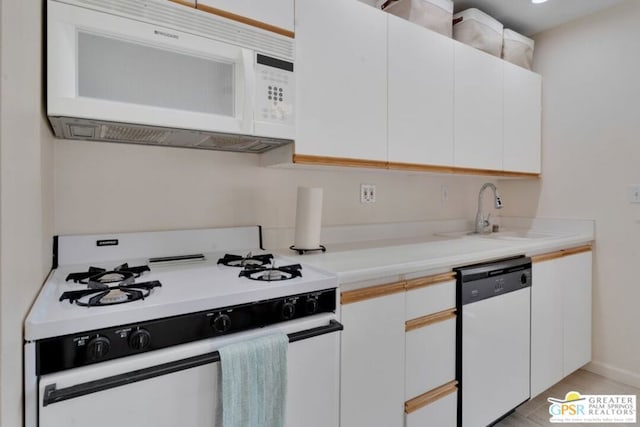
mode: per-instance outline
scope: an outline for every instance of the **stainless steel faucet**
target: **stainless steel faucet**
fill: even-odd
[[[478,208],[476,216],[475,225],[475,233],[485,233],[485,228],[490,225],[489,221],[488,221],[490,214],[485,219],[484,217],[482,201],[483,192],[488,188],[492,189],[494,194],[495,208],[500,210],[503,206],[501,198],[495,185],[491,183],[485,183],[481,188],[479,192],[478,201]]]

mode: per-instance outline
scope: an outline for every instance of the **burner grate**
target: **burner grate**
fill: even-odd
[[[244,256],[225,254],[224,257],[219,259],[217,263],[233,267],[239,267],[253,269],[262,267],[272,263],[274,258],[272,254],[254,255],[253,256],[251,252]]]
[[[146,282],[133,284],[121,284],[100,289],[87,289],[65,292],[60,296],[59,301],[67,300],[71,303],[81,306],[89,307],[106,306],[131,302],[143,299],[150,295],[152,288],[161,287],[160,281],[151,281]]]
[[[109,283],[132,284],[135,279],[139,277],[145,272],[151,269],[145,265],[131,267],[126,263],[116,267],[112,270],[107,270],[103,268],[93,267],[89,267],[88,271],[84,272],[71,273],[67,276],[66,281],[72,280],[75,283],[87,284],[91,289],[103,289],[107,288]]]
[[[276,281],[289,280],[298,277],[302,277],[301,269],[302,269],[300,264],[287,265],[289,266],[273,267],[270,268],[262,267],[242,270],[239,274],[239,277],[246,277],[252,280],[272,282],[270,281]]]

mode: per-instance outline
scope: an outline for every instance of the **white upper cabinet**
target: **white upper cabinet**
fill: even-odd
[[[296,5],[296,69],[297,91],[297,133],[295,147],[296,154],[387,161],[387,14],[358,1],[350,0],[297,0]]]
[[[294,31],[294,0],[198,0],[198,6],[203,5],[236,15],[267,24],[292,32]]]
[[[461,43],[455,43],[455,57],[454,120],[454,162],[456,167],[496,170],[501,171],[503,166],[503,61],[495,57]]]
[[[540,173],[541,165],[541,95],[542,77],[537,74],[505,61],[504,68],[504,170],[521,172]]]
[[[454,46],[451,39],[389,14],[388,122],[389,161],[394,162],[449,166],[453,166],[453,128]]]

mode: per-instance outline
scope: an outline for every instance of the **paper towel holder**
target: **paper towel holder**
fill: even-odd
[[[322,251],[323,253],[326,252],[326,247],[320,244],[318,248],[310,249],[296,248],[294,244],[288,248],[291,250],[298,252],[299,255],[303,255],[308,252]]]

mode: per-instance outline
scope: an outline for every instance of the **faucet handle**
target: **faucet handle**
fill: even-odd
[[[483,219],[483,226],[486,227],[490,226],[490,222],[489,221],[491,214],[492,213],[489,213],[486,218],[487,219]]]

